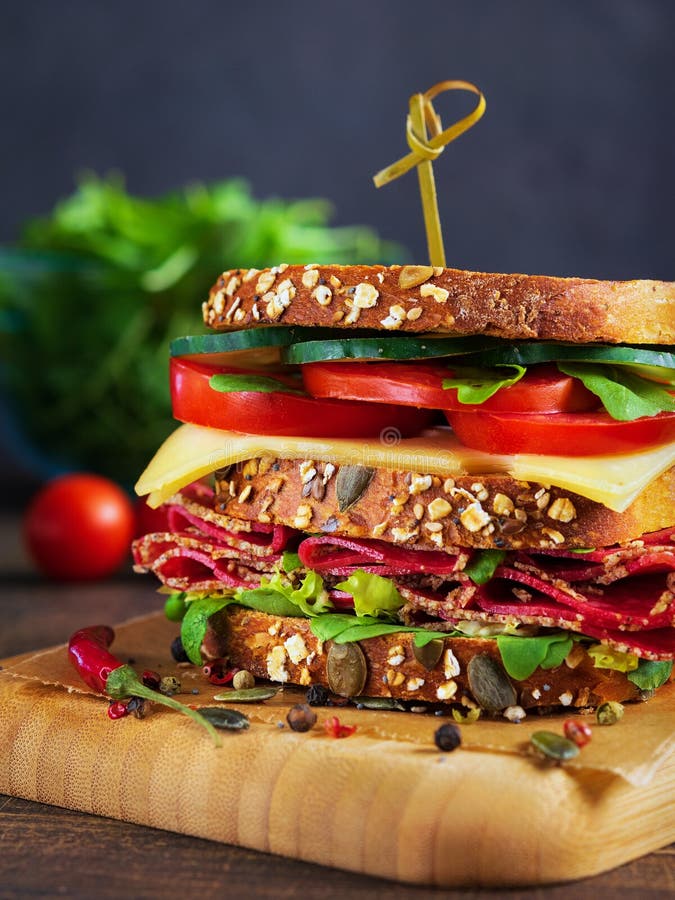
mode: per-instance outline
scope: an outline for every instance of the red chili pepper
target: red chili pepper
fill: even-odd
[[[565,736],[579,747],[583,747],[591,741],[592,737],[592,730],[589,725],[584,722],[572,719],[568,719],[563,724],[563,729]]]
[[[211,684],[218,685],[224,685],[229,683],[233,680],[234,676],[238,670],[237,668],[228,669],[224,668],[225,664],[225,660],[215,660],[203,666],[203,671]]]
[[[123,663],[107,650],[115,638],[113,629],[102,624],[78,630],[69,639],[68,650],[70,661],[84,682],[96,692],[105,694],[115,700],[122,700],[134,697],[142,697],[169,707],[186,715],[196,721],[210,733],[216,745],[221,746],[221,740],[212,724],[198,712],[193,710],[173,699],[146,686],[129,664]]]
[[[125,701],[119,700],[117,701],[111,702],[108,708],[108,717],[114,720],[125,717],[129,714],[129,710]]]
[[[352,735],[356,730],[356,726],[341,724],[337,716],[333,716],[324,721],[324,728],[329,736],[336,738],[343,738]]]

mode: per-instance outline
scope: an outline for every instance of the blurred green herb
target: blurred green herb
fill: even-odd
[[[256,200],[243,180],[230,180],[208,185],[197,184],[152,200],[129,195],[120,176],[101,178],[91,175],[83,178],[74,194],[57,205],[50,216],[29,222],[17,246],[0,248],[0,339],[3,393],[29,440],[49,460],[65,466],[88,468],[131,484],[172,427],[167,377],[169,339],[202,330],[200,304],[222,270],[234,267],[263,267],[284,262],[388,263],[401,260],[401,249],[383,242],[366,227],[329,228],[330,206],[323,200]]]

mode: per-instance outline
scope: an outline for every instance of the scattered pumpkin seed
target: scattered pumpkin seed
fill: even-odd
[[[367,674],[367,666],[364,654],[358,644],[353,642],[341,644],[332,644],[327,652],[326,669],[329,686],[331,691],[339,696],[346,697],[353,697],[361,694],[366,682]]]
[[[238,689],[234,689],[214,695],[214,700],[225,702],[240,702],[244,703],[251,702],[261,702],[269,699],[273,697],[279,692],[280,688],[268,686],[261,686],[259,687]]]
[[[378,710],[392,710],[405,711],[406,707],[400,701],[393,698],[381,697],[356,696],[351,698],[354,703],[359,707]]]
[[[624,708],[621,703],[614,701],[606,701],[597,707],[596,718],[599,725],[614,725],[624,716]]]
[[[243,730],[249,727],[249,719],[241,712],[220,707],[207,707],[198,709],[199,714],[209,721],[214,727],[225,730]]]
[[[444,640],[440,638],[431,641],[423,646],[419,647],[413,644],[413,654],[416,660],[427,670],[432,670],[438,663],[443,653],[444,645]]]
[[[474,698],[481,708],[490,711],[500,711],[517,703],[517,694],[506,673],[500,664],[488,654],[484,653],[472,658],[468,664],[467,671],[470,688]]]
[[[353,505],[362,497],[374,475],[375,469],[358,465],[340,466],[336,479],[336,493],[339,511],[344,512]]]
[[[567,761],[576,757],[580,751],[579,747],[572,741],[562,736],[550,731],[539,731],[532,734],[530,740],[531,744],[536,751],[548,758],[561,762]]]

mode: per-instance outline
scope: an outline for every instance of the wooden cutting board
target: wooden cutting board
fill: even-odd
[[[224,734],[221,749],[189,719],[160,708],[142,719],[108,720],[105,700],[89,692],[69,668],[63,647],[4,663],[0,678],[0,792],[74,809],[387,878],[441,886],[541,884],[593,875],[675,841],[675,690],[671,684],[647,704],[629,707],[622,722],[611,728],[595,727],[593,740],[573,766],[545,767],[526,753],[529,733],[544,727],[561,732],[562,718],[529,717],[523,724],[480,722],[462,728],[463,746],[453,753],[439,753],[432,738],[441,720],[425,715],[346,709],[320,709],[318,726],[303,735],[282,727],[288,708],[304,695],[289,688],[264,705],[236,706],[252,720],[248,731]],[[121,658],[134,657],[137,669],[148,667],[177,672],[187,692],[185,702],[214,706],[213,692],[193,669],[177,669],[164,650],[175,630],[160,614],[119,627],[115,648]],[[335,740],[326,734],[320,723],[334,713],[358,729],[350,738]]]

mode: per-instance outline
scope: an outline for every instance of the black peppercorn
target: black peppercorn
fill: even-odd
[[[171,643],[171,652],[173,659],[177,662],[190,662],[182,643],[181,637],[177,636]]]
[[[303,704],[297,704],[290,709],[286,717],[288,724],[293,731],[300,732],[305,732],[311,729],[315,724],[317,720],[317,716],[307,703]]]
[[[328,691],[322,684],[313,684],[308,689],[306,693],[306,702],[311,706],[327,706],[330,702],[330,696]]]
[[[455,725],[451,723],[446,723],[437,729],[434,735],[434,740],[437,747],[441,750],[447,752],[457,749],[461,743],[461,736],[459,728]]]

